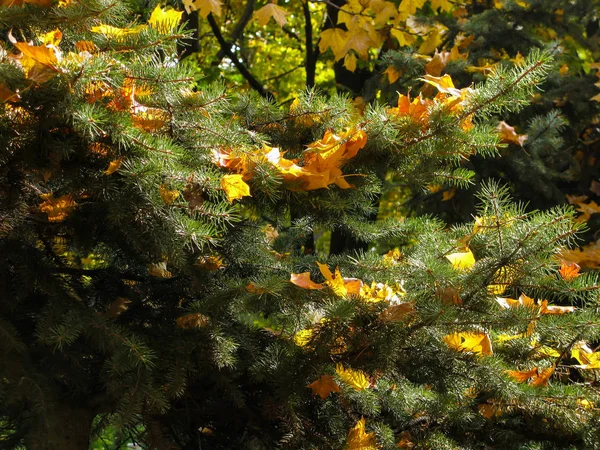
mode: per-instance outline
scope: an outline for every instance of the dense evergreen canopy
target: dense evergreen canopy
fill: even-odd
[[[590,160],[597,137],[594,67],[598,41],[597,2],[456,2],[420,0],[281,4],[227,3],[211,0],[148,7],[116,0],[0,0],[0,368],[0,448],[41,450],[115,448],[129,441],[150,449],[595,448],[600,440],[599,392],[596,377],[600,368],[597,258],[594,245],[575,251],[599,210],[594,200],[569,196],[580,212],[565,204],[564,194],[594,194],[595,161]],[[294,58],[305,70],[301,79],[268,74]],[[532,194],[545,189],[550,193],[541,199]]]

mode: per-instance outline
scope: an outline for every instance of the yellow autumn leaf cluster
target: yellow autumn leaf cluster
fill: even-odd
[[[396,40],[400,46],[408,46],[413,45],[420,39],[419,53],[426,54],[432,53],[442,44],[447,28],[441,22],[427,23],[419,22],[412,17],[416,11],[424,6],[427,0],[403,0],[398,7],[392,1],[380,0],[348,0],[339,10],[336,26],[323,30],[320,35],[319,46],[321,53],[331,48],[336,62],[344,57],[344,67],[353,72],[356,68],[358,59],[367,60],[371,49],[379,48],[387,39],[392,38]],[[458,2],[452,2],[448,0],[431,0],[431,6],[434,11],[451,11]]]
[[[309,145],[303,154],[302,166],[299,161],[286,159],[278,148],[272,148],[265,145],[262,149],[250,154],[238,154],[230,149],[213,150],[213,161],[220,167],[225,168],[238,174],[223,176],[222,187],[226,192],[230,201],[250,195],[250,189],[246,182],[253,178],[255,165],[261,161],[270,164],[279,171],[288,189],[295,191],[305,191],[326,188],[333,183],[344,190],[352,187],[345,179],[341,169],[344,164],[355,156],[366,145],[367,135],[361,130],[352,129],[347,132],[337,135],[328,130],[322,139]]]
[[[405,95],[400,94],[398,100],[398,106],[386,110],[388,115],[393,118],[408,118],[413,122],[418,123],[425,127],[428,123],[430,111],[437,105],[441,105],[451,113],[457,115],[463,113],[465,104],[472,92],[472,88],[459,89],[455,87],[450,75],[445,75],[438,77],[427,74],[421,80],[433,87],[437,88],[438,94],[433,98],[424,98],[422,94],[411,100],[410,94]],[[473,127],[471,115],[461,118],[461,126],[466,132]]]
[[[520,294],[522,295],[517,299],[497,297],[496,301],[503,309],[516,308],[522,307],[537,310],[539,315],[560,315],[569,313],[574,311],[576,307],[570,306],[563,306],[549,305],[548,300],[538,300],[538,302],[524,294]]]

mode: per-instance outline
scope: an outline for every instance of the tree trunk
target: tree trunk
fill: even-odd
[[[61,405],[60,407],[47,412],[46,414],[35,417],[32,424],[31,431],[27,444],[27,450],[89,450],[89,445],[92,423],[94,416],[93,412],[87,409],[77,408]]]

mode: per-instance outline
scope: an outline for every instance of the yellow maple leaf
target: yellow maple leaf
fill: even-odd
[[[441,339],[452,349],[461,352],[466,351],[475,353],[484,356],[491,356],[493,353],[491,341],[487,333],[483,332],[456,332],[445,336]]]
[[[355,370],[350,368],[346,369],[342,364],[338,363],[336,366],[336,373],[344,383],[348,385],[357,391],[361,391],[368,388],[370,384],[369,380],[365,373],[359,370]]]
[[[91,54],[95,53],[97,51],[97,47],[96,46],[92,41],[87,41],[83,40],[75,43],[75,46],[78,52],[87,52]]]
[[[293,336],[294,343],[300,347],[307,347],[311,340],[313,336],[313,330],[311,329],[304,329],[295,333],[294,338]]]
[[[118,158],[118,159],[111,161],[110,162],[108,168],[104,171],[105,175],[110,175],[116,172],[119,168],[122,162],[123,158]]]
[[[307,386],[309,388],[313,391],[314,394],[319,395],[323,399],[327,398],[331,392],[340,392],[340,388],[331,375],[324,375],[319,378]]]
[[[162,9],[158,4],[152,12],[148,22],[151,28],[155,29],[160,33],[167,34],[176,29],[181,20],[183,12],[172,9]]]
[[[13,44],[22,54],[19,61],[24,71],[26,77],[38,83],[43,83],[56,76],[59,72],[57,67],[59,51],[54,47],[48,47],[45,45],[36,46],[21,42],[17,42]]]
[[[437,88],[439,92],[445,93],[454,96],[461,96],[461,91],[455,87],[451,78],[450,75],[446,74],[441,77],[437,77],[427,74],[420,79]]]
[[[199,268],[203,271],[214,272],[225,266],[223,259],[217,255],[204,255],[198,257],[194,265]]]
[[[450,262],[454,268],[460,271],[470,270],[475,264],[475,259],[473,254],[470,249],[467,248],[465,252],[456,252],[445,256]]]
[[[117,41],[121,41],[127,36],[133,36],[138,34],[143,31],[147,27],[144,25],[139,25],[133,26],[126,28],[120,28],[104,24],[93,27],[89,30],[95,33],[102,34],[108,38],[113,39]]]
[[[382,74],[387,75],[388,83],[391,84],[395,83],[400,77],[402,74],[402,72],[398,70],[394,67],[393,66],[389,66]]]
[[[600,352],[594,352],[584,343],[579,343],[573,347],[571,351],[571,357],[577,360],[581,364],[573,367],[575,367],[586,370],[596,369],[600,369]]]
[[[395,38],[398,42],[401,47],[413,45],[416,41],[417,37],[415,35],[405,31],[394,28],[390,31],[391,36]]]
[[[331,272],[327,265],[316,262],[322,274],[326,280],[325,284],[331,288],[335,294],[342,297],[346,297],[349,295],[359,295],[360,291],[363,286],[362,281],[354,278],[343,278],[338,268],[335,269],[335,275]]]
[[[159,186],[159,192],[160,196],[164,202],[165,204],[169,205],[171,204],[179,197],[180,193],[178,190],[173,190],[169,189],[166,185],[163,184]]]
[[[73,199],[71,194],[64,195],[55,199],[52,193],[39,195],[44,201],[39,206],[41,211],[47,214],[48,221],[53,222],[62,222],[75,207],[77,204]]]
[[[447,12],[451,11],[454,7],[454,2],[450,0],[431,0],[431,6],[432,10],[436,11],[439,10],[446,12]]]
[[[258,22],[261,27],[265,26],[272,17],[280,27],[282,27],[287,24],[286,14],[287,16],[288,12],[283,8],[274,3],[269,3],[254,12],[254,17]]]
[[[402,0],[399,6],[398,10],[402,18],[406,18],[411,15],[414,15],[417,10],[423,7],[423,6],[427,0]]]
[[[200,16],[204,19],[211,13],[217,16],[221,17],[221,10],[222,2],[219,0],[183,0],[183,4],[185,9],[188,14],[194,11],[199,10]]]
[[[45,33],[39,36],[40,41],[44,44],[42,45],[51,46],[58,46],[62,38],[62,33],[59,29],[55,29],[55,30]]]
[[[362,29],[357,29],[349,33],[346,41],[345,50],[344,54],[348,52],[353,49],[358,55],[361,59],[366,60],[368,59],[368,53],[369,49],[377,46],[377,42],[365,31]]]
[[[310,276],[310,272],[303,272],[305,273],[296,274],[292,273],[290,278],[290,282],[302,288],[307,289],[317,289],[315,290],[321,289],[324,287],[322,284],[318,284],[311,280]]]
[[[319,46],[321,53],[325,52],[329,48],[331,48],[336,61],[344,57],[347,52],[346,47],[346,43],[348,39],[348,31],[335,27],[324,30],[320,35]]]
[[[148,265],[148,273],[152,276],[159,278],[163,278],[165,279],[172,278],[173,274],[167,270],[167,261],[162,261],[157,263],[152,263]]]
[[[348,71],[353,72],[356,70],[357,63],[357,59],[354,53],[348,53],[345,57],[344,62],[344,66]]]
[[[500,136],[501,142],[505,143],[514,144],[522,146],[529,137],[526,135],[521,135],[517,134],[514,128],[502,120],[498,125],[496,129]]]
[[[358,421],[354,427],[349,430],[344,450],[377,450],[377,444],[374,433],[366,433],[365,428],[366,423],[364,417]]]
[[[248,185],[244,182],[242,175],[236,174],[231,175],[226,175],[222,177],[221,184],[222,187],[225,191],[227,196],[230,203],[234,201],[235,199],[239,199],[246,196],[250,196],[250,189]]]

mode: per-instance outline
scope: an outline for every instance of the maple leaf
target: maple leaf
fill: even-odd
[[[577,360],[581,364],[573,367],[587,370],[592,369],[600,369],[600,352],[595,352],[584,342],[578,342],[571,350],[571,357]]]
[[[396,304],[399,303],[399,298],[395,291],[389,286],[387,284],[381,283],[372,282],[370,286],[366,284],[363,284],[359,292],[360,297],[367,302],[371,303],[375,303],[383,301]],[[400,295],[405,295],[405,292],[401,292]]]
[[[356,56],[352,53],[349,53],[345,56],[344,61],[344,66],[348,71],[353,72],[356,70],[357,60]]]
[[[58,46],[62,38],[63,34],[59,29],[56,29],[38,36],[39,40],[46,46],[54,46],[54,47]]]
[[[389,84],[393,84],[394,83],[399,79],[402,74],[402,72],[398,70],[394,67],[393,66],[389,66],[383,73],[383,74],[388,76],[387,77]]]
[[[414,303],[405,302],[397,305],[393,305],[388,307],[379,314],[379,318],[384,322],[395,323],[408,321],[414,312],[415,312]]]
[[[231,204],[235,199],[239,199],[245,196],[250,196],[250,189],[248,185],[243,181],[242,175],[236,174],[232,175],[224,175],[221,181],[221,186],[225,191],[229,201]]]
[[[303,272],[305,273],[296,274],[292,273],[290,278],[290,282],[302,288],[307,289],[322,289],[325,285],[313,282],[310,278],[310,272]]]
[[[527,371],[509,370],[506,371],[507,375],[508,375],[516,381],[519,382],[525,382],[531,378],[538,375],[538,369],[539,368],[535,367]]]
[[[559,315],[570,313],[574,311],[576,307],[570,306],[566,306],[548,305],[548,300],[543,300],[538,303],[540,307],[540,314],[544,314]]]
[[[157,263],[152,263],[148,265],[148,273],[152,276],[159,278],[169,279],[173,277],[173,274],[167,270],[167,261],[162,261]]]
[[[450,262],[455,269],[461,271],[469,270],[474,266],[475,262],[474,256],[470,249],[466,248],[467,252],[459,252],[447,255],[445,256]]]
[[[370,48],[376,47],[376,41],[374,41],[368,33],[361,29],[357,30],[353,30],[353,32],[349,33],[348,37],[346,41],[345,49],[344,53],[348,53],[350,50],[354,50],[362,60],[368,60],[368,52]]]
[[[199,313],[192,313],[181,316],[176,319],[176,326],[183,329],[188,329],[204,327],[208,324],[209,318]]]
[[[15,103],[20,101],[20,96],[18,93],[11,90],[6,86],[4,84],[0,83],[0,103],[4,103],[8,102]]]
[[[261,294],[265,294],[269,292],[266,288],[260,286],[253,282],[250,282],[245,286],[245,290],[250,293],[261,295]]]
[[[182,18],[183,12],[172,9],[162,9],[158,4],[152,12],[148,22],[151,28],[156,29],[159,33],[166,34],[171,33],[175,29],[176,29]]]
[[[454,8],[454,4],[455,3],[450,0],[431,0],[431,6],[432,10],[436,11],[439,10],[446,12],[450,11]]]
[[[329,48],[331,48],[334,55],[335,62],[336,61],[344,57],[347,52],[346,47],[346,43],[348,39],[348,32],[340,28],[333,27],[325,30],[320,34],[319,47],[321,53],[323,53]]]
[[[354,370],[350,368],[346,369],[342,364],[338,363],[336,366],[336,373],[344,383],[348,385],[357,391],[361,391],[368,388],[370,386],[370,382],[368,378],[365,373],[359,370]]]
[[[314,333],[312,329],[304,329],[295,333],[294,338],[293,336],[294,343],[300,347],[307,347],[312,339]]]
[[[96,46],[92,41],[87,41],[83,40],[75,43],[76,50],[79,52],[86,52],[92,54],[96,52],[97,51],[97,47]]]
[[[339,386],[331,375],[324,375],[319,378],[306,386],[313,391],[314,394],[319,395],[323,399],[327,398],[331,392],[335,392],[339,393],[341,390]]]
[[[554,367],[552,366],[545,369],[540,372],[539,369],[537,374],[532,378],[529,384],[536,387],[545,386],[548,384],[549,379],[554,372]]]
[[[22,53],[19,59],[21,65],[27,78],[41,84],[51,79],[59,73],[59,69],[57,68],[59,52],[53,45],[49,47],[45,45],[36,46],[25,43],[15,42],[14,46]]]
[[[161,198],[164,202],[165,204],[169,205],[171,204],[179,197],[180,193],[178,190],[173,190],[169,189],[166,185],[163,184],[159,186],[159,193]]]
[[[399,93],[398,104],[397,108],[388,108],[387,111],[390,116],[407,116],[416,122],[422,122],[425,124],[428,117],[428,108],[432,102],[425,99],[420,95],[411,101],[409,93],[407,96]]]
[[[277,24],[281,27],[287,24],[286,14],[287,16],[288,12],[283,8],[274,3],[269,3],[254,12],[254,18],[258,20],[259,26],[263,27],[268,23],[271,18],[273,18]]]
[[[44,201],[39,205],[40,211],[46,213],[49,222],[62,222],[67,217],[77,204],[73,199],[71,194],[64,195],[56,199],[51,192],[47,194],[41,194],[40,196]]]
[[[375,15],[373,22],[376,28],[385,26],[390,19],[395,19],[398,13],[396,5],[392,2],[379,0],[370,0],[369,4],[369,8]]]
[[[225,266],[223,260],[220,256],[216,255],[211,255],[207,256],[201,256],[197,258],[194,265],[203,271],[214,272]]]
[[[518,145],[523,146],[524,142],[528,139],[528,135],[520,135],[516,133],[514,128],[502,120],[498,125],[496,129],[500,136],[501,142],[514,144]]]
[[[456,332],[445,336],[441,339],[452,349],[461,352],[465,351],[470,352],[484,356],[491,356],[493,353],[491,341],[487,333],[481,332]]]
[[[343,278],[338,268],[335,269],[335,276],[330,270],[327,265],[316,262],[322,274],[326,278],[326,283],[333,291],[337,296],[346,297],[349,295],[359,295],[361,289],[363,285],[362,281],[354,278]]]
[[[496,400],[490,399],[484,404],[479,404],[478,409],[480,413],[483,417],[487,419],[491,419],[494,417],[498,417],[503,414],[503,410],[501,407],[501,402]]]
[[[427,0],[402,0],[399,6],[398,10],[400,14],[400,17],[404,18],[404,19],[411,15],[414,15],[417,10],[421,8]]]
[[[456,97],[460,97],[462,93],[459,89],[455,88],[454,84],[449,74],[444,75],[441,77],[437,77],[427,74],[419,79],[437,88],[439,92],[449,94]]]
[[[121,165],[123,158],[119,158],[110,162],[108,168],[104,171],[105,175],[110,175],[114,173],[118,170]]]
[[[400,30],[393,28],[390,32],[391,36],[395,38],[398,42],[401,47],[406,46],[411,46],[416,42],[417,38],[416,36],[412,34],[405,31]]]
[[[488,285],[488,293],[491,295],[501,295],[505,292],[507,288],[518,276],[518,272],[515,268],[504,266],[497,270],[494,275],[492,284]]]
[[[117,297],[110,305],[108,309],[105,313],[105,316],[110,319],[113,319],[117,317],[122,313],[128,309],[128,305],[132,302],[129,299],[121,297]]]
[[[374,433],[366,433],[365,428],[366,423],[364,417],[358,421],[354,427],[349,430],[344,450],[377,450],[377,445]]]
[[[412,439],[410,432],[406,431],[403,431],[400,435],[400,440],[396,445],[397,448],[406,449],[411,449],[415,446],[411,439]]]
[[[211,13],[217,16],[221,17],[221,10],[222,2],[219,0],[183,0],[183,4],[185,9],[188,14],[199,9],[200,15],[204,20]]]
[[[146,27],[145,25],[139,25],[133,26],[126,28],[120,28],[105,24],[101,24],[93,27],[89,30],[95,33],[102,34],[108,38],[116,40],[118,42],[122,41],[125,37],[129,36],[133,36],[138,34],[142,32]]]

